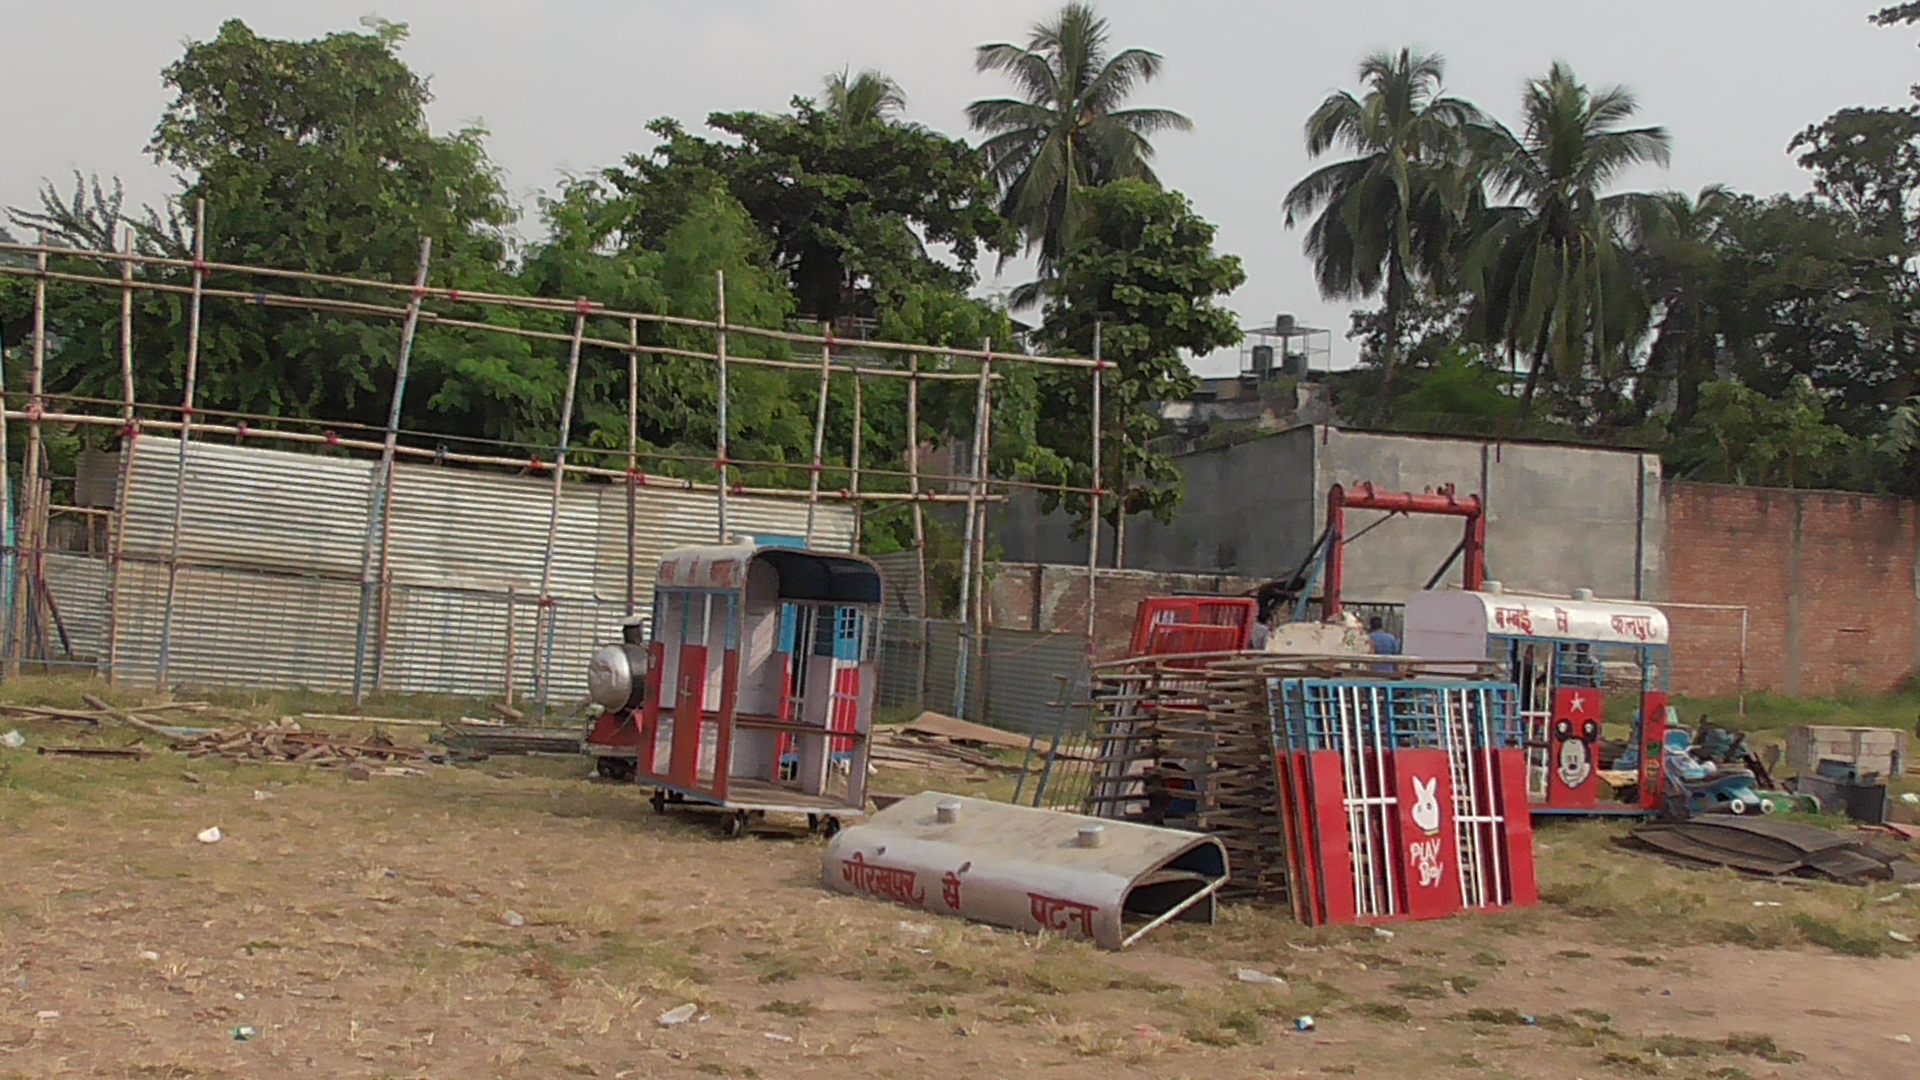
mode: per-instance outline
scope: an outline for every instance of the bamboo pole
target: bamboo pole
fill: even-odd
[[[638,486],[637,420],[639,393],[638,319],[629,319],[628,388],[627,426],[626,531],[627,568],[625,576],[626,614],[630,619],[637,610]]]
[[[28,435],[23,463],[23,511],[38,505],[42,431],[41,423],[45,352],[46,314],[47,253],[43,250],[35,256],[36,278],[34,288],[29,398],[27,404]],[[17,526],[13,628],[8,670],[9,675],[17,674],[26,650],[25,634],[29,620],[38,618],[38,599],[32,588],[39,555],[32,542],[37,533],[36,525],[38,511],[23,512],[23,527]]]
[[[1101,321],[1095,320],[1092,355],[1096,363],[1091,376],[1091,492],[1089,496],[1089,537],[1087,585],[1088,590],[1086,628],[1088,657],[1090,663],[1096,656],[1095,636],[1097,631],[1097,576],[1099,549],[1102,430],[1102,389],[1104,369],[1101,365],[1103,328]]]
[[[849,493],[853,501],[854,513],[853,537],[850,550],[857,554],[861,550],[864,519],[864,505],[860,498],[860,486],[863,439],[863,388],[861,375],[853,376],[854,406],[852,439],[851,443]]]
[[[351,701],[356,709],[363,705],[370,626],[376,603],[376,588],[384,591],[391,482],[412,350],[431,257],[431,237],[422,238],[416,273],[415,288],[399,343],[394,381],[380,459],[371,478],[363,559]],[[377,602],[384,608],[384,599]]]
[[[920,448],[918,412],[919,394],[919,358],[917,354],[910,358],[912,377],[908,384],[907,423],[907,458],[913,534],[921,607],[920,616],[923,620],[931,615],[927,567],[925,519],[920,480]],[[923,688],[925,680],[923,672],[921,681]]]
[[[979,486],[977,482],[983,458],[990,373],[990,360],[982,360],[978,377],[971,471],[976,479],[968,485],[966,498],[959,602],[958,606],[963,629],[960,646],[956,651],[956,675],[954,689],[954,713],[966,717],[971,672],[970,661],[975,641],[980,635],[981,628],[974,617],[972,600],[973,568]]]
[[[118,621],[123,563],[125,525],[137,430],[135,417],[136,399],[133,365],[133,263],[128,259],[120,264],[122,282],[119,345],[123,400],[120,469],[110,530],[109,590],[105,631],[107,655],[104,673],[109,686],[116,686],[118,674]],[[133,251],[133,228],[125,229],[124,244],[128,255]]]
[[[716,270],[717,305],[715,322],[717,370],[717,434],[716,438],[717,500],[717,541],[722,544],[729,543],[728,516],[729,451],[728,426],[728,377],[726,302],[724,270]]]
[[[195,206],[194,253],[184,393],[179,428],[179,444],[169,553],[167,586],[156,672],[156,686],[165,688],[169,669],[171,640],[177,594],[179,556],[196,384],[205,271],[205,201],[199,198]]]
[[[557,613],[552,595],[552,586],[571,424],[578,378],[582,340],[587,315],[584,297],[580,312],[576,317],[574,339],[570,350],[558,442],[553,470],[553,482],[549,521],[543,559],[535,644],[537,658],[535,672],[537,709],[543,719],[548,708],[550,688],[550,671]],[[544,630],[539,629],[544,620]]]
[[[973,459],[970,463],[964,526],[959,606],[963,623],[970,622],[972,569],[977,500],[980,491],[978,483],[985,430],[988,399],[988,380],[990,361],[982,361],[978,377],[976,404],[976,419],[972,440]]]
[[[514,701],[516,677],[516,650],[517,638],[515,622],[516,610],[516,587],[510,584],[506,596],[505,661],[503,693],[504,705],[511,710]]]
[[[804,545],[808,548],[814,547],[818,501],[820,488],[824,446],[824,432],[830,388],[832,351],[829,343],[823,346],[810,469]]]

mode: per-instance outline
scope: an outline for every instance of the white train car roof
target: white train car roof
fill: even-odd
[[[770,546],[745,543],[691,547],[669,550],[662,555],[656,582],[661,588],[736,591],[745,591],[752,568],[757,564],[771,569],[777,574],[779,599],[858,605],[878,605],[882,599],[882,577],[876,565],[862,556],[792,547]]]
[[[1410,598],[1405,610],[1405,649],[1408,654],[1433,657],[1482,656],[1488,637],[1511,637],[1638,646],[1667,646],[1670,629],[1666,615],[1654,606],[1629,602],[1548,597],[1499,592],[1452,591],[1425,591]]]

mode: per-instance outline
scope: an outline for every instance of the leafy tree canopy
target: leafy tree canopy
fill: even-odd
[[[1236,315],[1218,302],[1246,280],[1239,257],[1214,253],[1215,227],[1197,215],[1185,197],[1140,180],[1124,180],[1083,191],[1085,223],[1058,267],[1057,283],[1049,292],[1039,339],[1050,349],[1091,356],[1096,325],[1101,335],[1101,358],[1115,366],[1103,383],[1102,487],[1120,496],[1107,504],[1110,521],[1117,502],[1130,514],[1150,512],[1168,521],[1180,498],[1179,477],[1169,458],[1148,446],[1161,430],[1156,403],[1187,397],[1196,382],[1182,355],[1198,355],[1239,342]],[[1086,486],[1091,478],[1091,385],[1088,373],[1078,369],[1042,375],[1039,441],[1030,468],[1048,480]],[[1084,520],[1087,507],[1083,498],[1076,509]]]

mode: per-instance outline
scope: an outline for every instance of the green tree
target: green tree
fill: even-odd
[[[1711,482],[1789,487],[1812,487],[1827,482],[1842,469],[1855,446],[1845,431],[1825,420],[1825,400],[1804,375],[1792,379],[1785,394],[1776,399],[1733,381],[1713,381],[1702,387],[1700,408],[1691,429],[1678,442],[1674,456],[1684,476]]]
[[[1481,301],[1474,323],[1485,341],[1525,353],[1532,360],[1521,401],[1529,410],[1543,378],[1558,392],[1561,410],[1590,416],[1611,410],[1632,373],[1631,354],[1645,328],[1648,310],[1639,279],[1626,255],[1626,233],[1633,208],[1644,195],[1604,193],[1624,171],[1644,163],[1666,164],[1671,140],[1663,127],[1623,127],[1639,108],[1633,93],[1620,86],[1591,90],[1565,64],[1555,63],[1545,76],[1529,82],[1523,97],[1524,124],[1518,135],[1492,120],[1478,127],[1476,151],[1493,192],[1515,202],[1489,210],[1474,242],[1464,278]]]
[[[1158,184],[1150,164],[1155,152],[1149,138],[1160,131],[1191,131],[1191,121],[1179,113],[1161,108],[1122,108],[1135,89],[1159,75],[1162,56],[1136,47],[1109,56],[1109,24],[1088,4],[1073,2],[1062,7],[1051,20],[1035,24],[1026,47],[1003,43],[980,46],[975,60],[978,72],[1001,71],[1013,81],[1022,97],[973,101],[966,111],[973,129],[990,134],[980,147],[1000,188],[1000,213],[1019,230],[1029,251],[1037,251],[1042,283],[1052,277],[1056,262],[1071,248],[1083,211],[1077,192],[1124,178]],[[1029,288],[1018,295],[1018,306],[1038,299],[1038,292]]]
[[[1466,130],[1483,119],[1475,105],[1442,93],[1444,62],[1439,56],[1402,50],[1397,54],[1375,53],[1361,62],[1358,75],[1366,89],[1361,97],[1343,90],[1328,97],[1306,122],[1308,156],[1315,158],[1342,146],[1357,156],[1323,166],[1296,184],[1282,203],[1288,227],[1313,216],[1304,241],[1323,297],[1353,300],[1385,291],[1377,358],[1383,369],[1382,394],[1390,393],[1395,367],[1405,352],[1401,321],[1414,296],[1416,278],[1440,280],[1462,219],[1478,186],[1463,172]]]
[[[1190,394],[1196,382],[1182,354],[1199,355],[1240,341],[1235,314],[1218,303],[1246,279],[1238,257],[1214,253],[1215,227],[1197,215],[1185,197],[1139,180],[1123,180],[1081,192],[1086,217],[1071,249],[1059,260],[1057,285],[1050,293],[1038,339],[1050,349],[1091,356],[1095,329],[1100,328],[1103,360],[1115,365],[1103,382],[1102,488],[1116,494],[1104,503],[1104,519],[1118,523],[1124,514],[1150,513],[1167,521],[1180,500],[1179,474],[1168,457],[1149,445],[1162,431],[1157,405]],[[1053,370],[1041,377],[1037,445],[1026,466],[1032,475],[1047,482],[1091,485],[1091,380],[1087,370]],[[1067,503],[1085,525],[1087,500],[1078,496]]]
[[[175,91],[148,148],[156,161],[180,169],[183,182],[169,234],[178,245],[196,200],[206,201],[206,252],[212,260],[293,270],[411,280],[424,238],[433,240],[432,285],[507,289],[505,229],[516,217],[476,127],[438,136],[426,124],[427,86],[397,55],[406,28],[379,22],[367,33],[342,32],[303,42],[264,38],[232,19],[209,41],[194,41],[161,75]],[[200,368],[202,405],[258,413],[383,423],[399,332],[392,320],[210,300]],[[526,363],[532,352],[523,343],[491,337],[463,340],[460,355],[482,350],[500,364]],[[176,399],[179,366],[144,366],[147,400]],[[449,350],[422,340],[417,375],[428,384],[449,377],[437,358]],[[339,298],[340,289],[289,284],[290,291]],[[409,420],[420,422],[431,394],[409,400]],[[232,284],[216,272],[210,285]]]
[[[786,275],[803,314],[829,322],[844,314],[871,318],[899,292],[915,284],[931,284],[962,292],[975,281],[972,267],[981,250],[1010,250],[1013,238],[994,208],[993,190],[980,157],[963,142],[921,128],[884,119],[871,81],[854,96],[869,99],[863,116],[820,107],[810,99],[796,97],[792,114],[714,113],[707,124],[737,140],[726,144],[689,134],[672,120],[656,120],[650,128],[664,140],[650,154],[629,156],[625,164],[594,179],[608,197],[598,228],[625,241],[658,246],[663,221],[680,220],[690,201],[719,183],[739,201],[771,242],[775,263]],[[959,265],[952,265],[928,251],[928,243],[944,245]]]

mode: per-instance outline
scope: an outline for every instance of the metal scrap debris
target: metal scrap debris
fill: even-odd
[[[482,760],[493,755],[563,754],[580,755],[583,732],[572,728],[543,728],[475,722],[446,723],[441,730],[430,735],[429,740],[468,760]]]
[[[1906,881],[1920,878],[1920,865],[1874,847],[1864,836],[1843,834],[1814,826],[1756,818],[1712,815],[1681,822],[1655,822],[1631,832],[1628,842],[1686,862],[1715,865],[1767,876],[1822,877],[1848,884],[1862,885],[1875,881]]]

